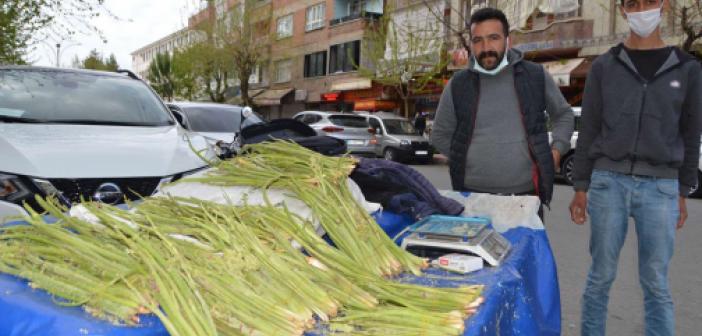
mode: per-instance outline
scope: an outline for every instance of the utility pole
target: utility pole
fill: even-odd
[[[59,68],[60,66],[60,49],[61,45],[60,43],[56,43],[56,67]]]

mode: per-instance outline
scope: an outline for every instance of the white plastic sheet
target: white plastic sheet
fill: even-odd
[[[220,204],[228,204],[241,206],[246,205],[250,205],[254,206],[267,204],[262,190],[257,188],[240,186],[229,186],[225,187],[193,182],[181,182],[174,184],[165,186],[154,197],[173,196],[177,197],[194,198],[214,202]],[[312,210],[304,203],[298,199],[289,191],[281,189],[268,189],[267,196],[273,206],[279,206],[285,204],[290,211],[305,219],[315,223],[315,229],[319,235],[323,235],[324,231],[321,226],[313,215]],[[351,180],[347,179],[348,186],[356,202],[364,208],[368,213],[372,213],[380,209],[380,204],[367,202],[357,184]]]
[[[501,234],[513,228],[519,227],[523,227],[540,230],[544,229],[543,223],[538,215],[538,211],[540,204],[540,200],[535,196],[499,196],[487,194],[475,193],[471,193],[469,197],[465,197],[461,193],[453,191],[441,191],[442,195],[456,200],[464,205],[465,209],[462,215],[468,217],[473,216],[489,218],[495,230]]]

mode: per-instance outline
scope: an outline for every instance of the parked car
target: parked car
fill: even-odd
[[[201,150],[206,159],[215,158],[204,138],[182,128],[166,106],[149,86],[132,73],[115,73],[19,66],[0,67],[0,224],[10,220],[9,216],[25,215],[24,203],[39,210],[34,200],[35,196],[55,196],[68,206],[83,199],[116,204],[154,194],[161,185],[206,168],[207,163],[192,150]]]
[[[222,141],[229,144],[233,141],[235,134],[240,132],[244,128],[251,125],[265,122],[263,118],[255,113],[249,108],[234,105],[203,102],[174,102],[166,104],[174,114],[183,114],[182,126],[190,131],[198,133],[213,142]]]
[[[690,196],[691,197],[698,198],[702,198],[702,188],[700,188],[700,184],[702,184],[702,144],[700,147],[700,160],[698,166],[698,183],[697,185],[692,192]]]
[[[370,156],[374,157],[376,154],[376,139],[370,131],[367,119],[364,117],[348,113],[340,113],[316,111],[305,111],[297,113],[293,118],[311,127],[320,135],[325,135],[337,138],[345,141],[348,149],[351,154],[363,156]]]
[[[566,184],[571,185],[573,184],[573,179],[574,155],[577,142],[580,125],[581,115],[581,107],[572,107],[575,118],[574,131],[571,138],[570,149],[569,151],[561,156],[560,168],[560,172],[558,174],[563,180]],[[549,130],[549,142],[552,142],[552,135]]]
[[[427,139],[419,134],[410,121],[407,119],[388,112],[377,112],[373,113],[365,112],[357,112],[357,114],[366,118],[370,126],[374,131],[378,144],[375,149],[378,156],[383,156],[385,159],[393,161],[418,161],[422,163],[428,163],[432,161],[434,152]]]

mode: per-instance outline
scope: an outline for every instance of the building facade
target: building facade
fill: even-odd
[[[182,29],[163,38],[149,44],[131,53],[132,59],[132,69],[138,76],[145,80],[147,79],[148,70],[151,63],[158,53],[166,54],[167,53],[172,55],[174,51],[180,48],[184,48],[196,41],[197,33],[187,28]]]

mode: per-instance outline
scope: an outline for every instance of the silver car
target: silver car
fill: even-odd
[[[411,122],[407,119],[388,112],[377,112],[373,113],[363,112],[357,112],[357,115],[367,118],[369,125],[375,132],[378,144],[376,148],[376,155],[381,156],[388,160],[395,161],[418,161],[422,163],[430,163],[433,158],[433,150],[426,138],[420,135]]]
[[[365,117],[347,113],[340,113],[317,111],[304,111],[296,114],[293,118],[312,127],[319,135],[325,135],[337,138],[345,141],[347,145],[349,152],[354,155],[374,157],[376,152],[376,140],[371,131]]]

